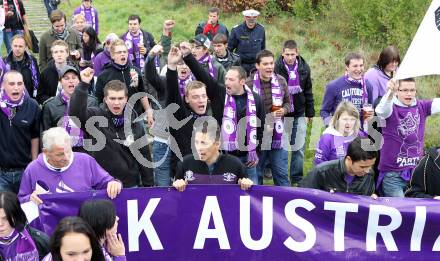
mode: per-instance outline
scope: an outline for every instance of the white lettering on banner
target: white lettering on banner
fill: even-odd
[[[316,241],[316,231],[314,227],[310,222],[296,214],[296,208],[300,207],[310,211],[314,209],[315,205],[308,200],[300,199],[296,199],[290,201],[286,204],[284,212],[287,219],[290,223],[301,230],[305,233],[305,238],[303,242],[299,242],[290,237],[284,241],[284,245],[288,248],[293,251],[300,252],[304,252],[310,250],[314,245]]]
[[[440,236],[438,236],[433,246],[432,251],[440,251]]]
[[[366,238],[366,251],[376,251],[377,245],[377,235],[381,233],[385,246],[388,251],[398,251],[397,247],[391,232],[399,228],[402,222],[402,216],[400,212],[395,208],[382,205],[370,205]],[[381,215],[385,215],[390,216],[391,220],[390,224],[383,226],[379,225],[379,219]]]
[[[139,236],[143,230],[153,250],[163,250],[163,246],[153,225],[151,221],[151,217],[159,203],[161,199],[159,198],[151,198],[142,214],[140,219],[138,219],[138,200],[127,200],[127,213],[128,235],[129,251],[139,251]]]
[[[351,203],[335,202],[327,202],[327,200],[324,204],[324,210],[328,210],[335,211],[334,234],[334,251],[345,251],[345,232],[346,212],[358,213],[358,204]]]
[[[205,240],[208,238],[214,238],[218,239],[220,249],[230,249],[230,246],[225,227],[222,215],[217,198],[216,196],[207,196],[206,198],[197,233],[193,248],[196,249],[204,249]],[[209,224],[211,219],[211,215],[213,219],[214,228],[212,229],[209,228]]]
[[[426,221],[426,207],[424,206],[416,206],[415,209],[416,215],[414,223],[414,225],[411,237],[411,245],[410,250],[413,251],[421,251],[421,242],[425,225]]]
[[[258,240],[253,240],[251,236],[250,229],[251,225],[250,218],[250,210],[251,206],[250,201],[250,196],[240,196],[240,233],[241,239],[243,243],[248,249],[255,250],[262,250],[268,247],[272,241],[273,229],[273,197],[263,197],[262,210],[260,208],[257,212],[263,214],[262,219],[262,237]]]

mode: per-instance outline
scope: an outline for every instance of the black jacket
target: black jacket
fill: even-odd
[[[233,27],[228,42],[228,49],[233,52],[234,50],[240,56],[242,63],[249,64],[254,64],[256,61],[256,56],[259,51],[266,49],[265,28],[261,24],[257,24],[253,29],[248,28],[245,22],[240,24]]]
[[[43,104],[46,100],[52,97],[56,96],[57,88],[59,81],[59,76],[54,60],[50,60],[48,64],[46,70],[45,68],[41,74],[41,76],[40,81],[37,93],[37,100],[39,104]],[[76,67],[78,70],[78,68],[72,61],[68,60],[67,63],[68,65]]]
[[[38,85],[34,87],[34,82],[32,79],[32,75],[31,66],[32,62],[34,66],[36,71],[36,75],[38,83],[40,82],[40,73],[38,65],[36,58],[29,53],[27,52],[24,53],[24,57],[22,61],[16,61],[14,60],[12,50],[7,57],[4,58],[5,63],[9,65],[11,70],[15,70],[21,73],[22,74],[24,83],[27,90],[30,96],[36,98],[33,95],[34,88],[38,88]]]
[[[353,194],[371,196],[375,190],[374,173],[371,172],[362,177],[356,176],[350,185],[345,181],[344,176],[346,172],[346,167],[343,159],[328,161],[320,164],[313,169],[308,173],[307,177],[302,180],[299,185],[300,187],[311,188],[327,191],[343,192]]]
[[[207,114],[203,115],[198,115],[192,111],[181,96],[179,90],[177,71],[168,69],[166,75],[167,97],[165,104],[167,105],[175,103],[180,107],[174,114],[175,119],[182,121],[189,117],[191,118],[181,127],[177,131],[173,127],[173,120],[169,120],[171,129],[170,132],[176,140],[183,156],[187,155],[192,153],[191,146],[191,140],[194,124],[198,117],[203,116],[208,116]],[[214,117],[218,124],[221,124],[223,111],[222,108],[222,103],[225,101],[220,101],[216,95],[212,96],[212,93],[207,91],[207,96],[211,102],[210,107],[212,116]],[[193,61],[198,63],[193,57]]]
[[[200,65],[192,55],[188,55],[183,59],[192,72],[196,79],[204,83],[207,87],[207,94],[212,103],[215,99],[216,103],[213,107],[213,111],[221,112],[221,116],[222,118],[217,120],[221,127],[222,122],[226,92],[226,89],[212,78],[206,71],[202,69]],[[262,142],[265,118],[265,110],[260,97],[257,93],[253,92],[256,108],[257,109],[256,116],[260,119],[261,123],[260,127],[257,128],[257,140],[259,141],[258,150]],[[246,117],[246,105],[240,108],[242,109],[238,109],[237,122],[239,122],[242,118]],[[230,153],[236,156],[246,156],[248,152],[242,151],[235,151]],[[245,94],[235,97],[237,99],[244,99],[244,104],[248,105],[247,104],[247,92],[243,93]]]
[[[185,156],[183,162],[179,162],[177,168],[176,179],[185,179],[190,184],[236,184],[240,178],[247,178],[245,167],[238,158],[231,155],[221,154],[214,164],[212,172],[209,171],[209,167],[205,162],[195,159],[193,155],[189,155]]]
[[[77,117],[80,120],[82,129],[87,133],[89,138],[93,138],[93,144],[96,144],[96,137],[104,135],[105,141],[105,145],[101,150],[89,152],[103,168],[111,175],[122,182],[124,187],[131,187],[139,185],[139,176],[143,186],[153,186],[153,176],[152,169],[146,167],[139,163],[133,154],[130,149],[131,148],[137,151],[135,143],[128,146],[120,143],[128,141],[130,137],[125,135],[124,126],[116,127],[111,120],[112,116],[110,112],[105,106],[97,107],[87,107],[87,101],[89,85],[81,82],[76,88],[74,93],[71,98],[70,103],[70,110],[69,115]],[[137,139],[145,139],[142,144],[148,144],[144,129],[141,122],[134,122],[136,115],[133,115],[131,125],[131,137],[134,141],[141,142]],[[109,122],[107,127],[101,126],[102,124],[94,124],[96,129],[95,132],[89,132],[86,128],[86,123],[92,116],[103,116]],[[148,146],[144,145],[139,151],[144,156],[151,162]]]
[[[294,112],[287,115],[288,116],[300,117],[304,115],[310,118],[315,116],[314,103],[314,99],[312,89],[312,84],[310,67],[302,57],[299,55],[297,59],[298,63],[298,70],[300,81],[300,86],[303,91],[294,95]],[[288,81],[289,77],[288,73],[284,65],[282,59],[283,59],[281,55],[277,60],[275,64],[275,72],[284,77]]]
[[[431,148],[428,153],[425,157],[421,159],[418,165],[414,170],[410,183],[410,188],[406,191],[405,196],[409,197],[420,198],[432,198],[436,196],[440,196],[440,155],[439,148]]]
[[[226,56],[222,58],[219,57],[215,55],[214,57],[217,62],[221,64],[224,68],[226,72],[233,66],[241,66],[241,61],[240,57],[236,54],[231,52],[228,50],[226,50],[227,52]]]
[[[128,90],[128,98],[130,99],[131,96],[139,92],[145,92],[145,87],[143,81],[142,75],[139,69],[134,66],[130,65],[125,66],[124,69],[120,70],[114,66],[112,61],[104,66],[104,70],[100,74],[97,79],[95,89],[95,95],[99,103],[103,103],[104,93],[104,88],[107,83],[112,80],[119,80],[125,83]],[[138,82],[137,86],[130,86],[131,82],[131,78],[130,74],[135,71],[138,75]],[[143,111],[143,107],[139,98],[135,104],[135,108],[136,112],[140,115]]]
[[[58,96],[52,97],[45,101],[42,107],[42,111],[41,130],[42,132],[50,128],[60,126],[58,123],[62,119],[65,114],[66,106],[65,102],[61,99],[61,93]],[[94,107],[99,105],[95,97],[89,95],[87,98],[87,107]]]

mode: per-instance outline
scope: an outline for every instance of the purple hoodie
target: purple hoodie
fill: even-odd
[[[368,136],[363,132],[359,130],[358,135],[343,136],[336,130],[332,127],[328,127],[323,133],[320,139],[317,147],[313,164],[316,165],[320,164],[320,163],[345,157],[349,144],[357,137],[364,137]]]
[[[94,74],[96,77],[99,76],[100,72],[102,72],[104,68],[104,66],[110,62],[111,62],[111,58],[110,53],[105,47],[104,51],[101,52],[94,58],[93,65]]]
[[[52,193],[76,192],[105,189],[107,188],[107,183],[115,179],[107,173],[92,157],[84,153],[73,152],[73,160],[70,166],[66,169],[61,171],[57,171],[49,169],[44,161],[43,154],[42,152],[36,160],[32,161],[24,171],[18,195],[20,202],[28,202],[31,194],[35,191],[37,182],[45,189]]]
[[[373,103],[379,96],[384,96],[387,91],[387,87],[386,86],[388,82],[390,79],[390,77],[386,75],[386,74],[375,66],[371,68],[365,73],[365,80],[369,82],[372,86],[372,93]]]
[[[353,105],[361,111],[363,103],[363,91],[361,85],[357,86],[350,85],[345,79],[343,75],[342,77],[336,79],[329,83],[326,87],[322,105],[321,108],[320,115],[323,120],[325,125],[329,125],[328,124],[331,118],[337,107],[341,101],[349,101],[353,103]],[[367,91],[368,103],[373,104],[372,90],[372,86],[366,80],[366,89]]]

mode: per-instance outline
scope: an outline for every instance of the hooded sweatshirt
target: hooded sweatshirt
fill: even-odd
[[[98,190],[107,188],[107,183],[114,180],[96,161],[96,160],[87,154],[81,153],[73,152],[71,161],[67,168],[59,169],[56,170],[48,165],[44,158],[44,154],[41,153],[36,160],[32,161],[24,171],[18,195],[20,202],[25,202],[29,201],[29,197],[36,188],[38,182],[39,186],[51,193],[57,193],[76,192],[89,191],[93,189]]]
[[[332,127],[328,127],[323,133],[319,141],[315,156],[313,163],[317,165],[323,162],[337,159],[344,158],[346,154],[349,145],[357,136],[364,137],[367,135],[360,130],[357,135],[353,133],[352,135],[348,136],[343,136],[342,134]]]

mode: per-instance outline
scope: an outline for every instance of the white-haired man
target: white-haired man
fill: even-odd
[[[72,152],[71,142],[71,138],[67,132],[62,127],[55,127],[44,132],[42,139],[43,147],[43,151],[36,160],[32,161],[25,170],[22,179],[18,195],[20,202],[25,202],[30,200],[38,204],[43,203],[38,195],[46,193],[61,193],[70,192],[89,191],[93,189],[106,189],[109,197],[113,199],[120,193],[122,187],[122,183],[111,176],[98,164],[94,158],[84,153]]]

